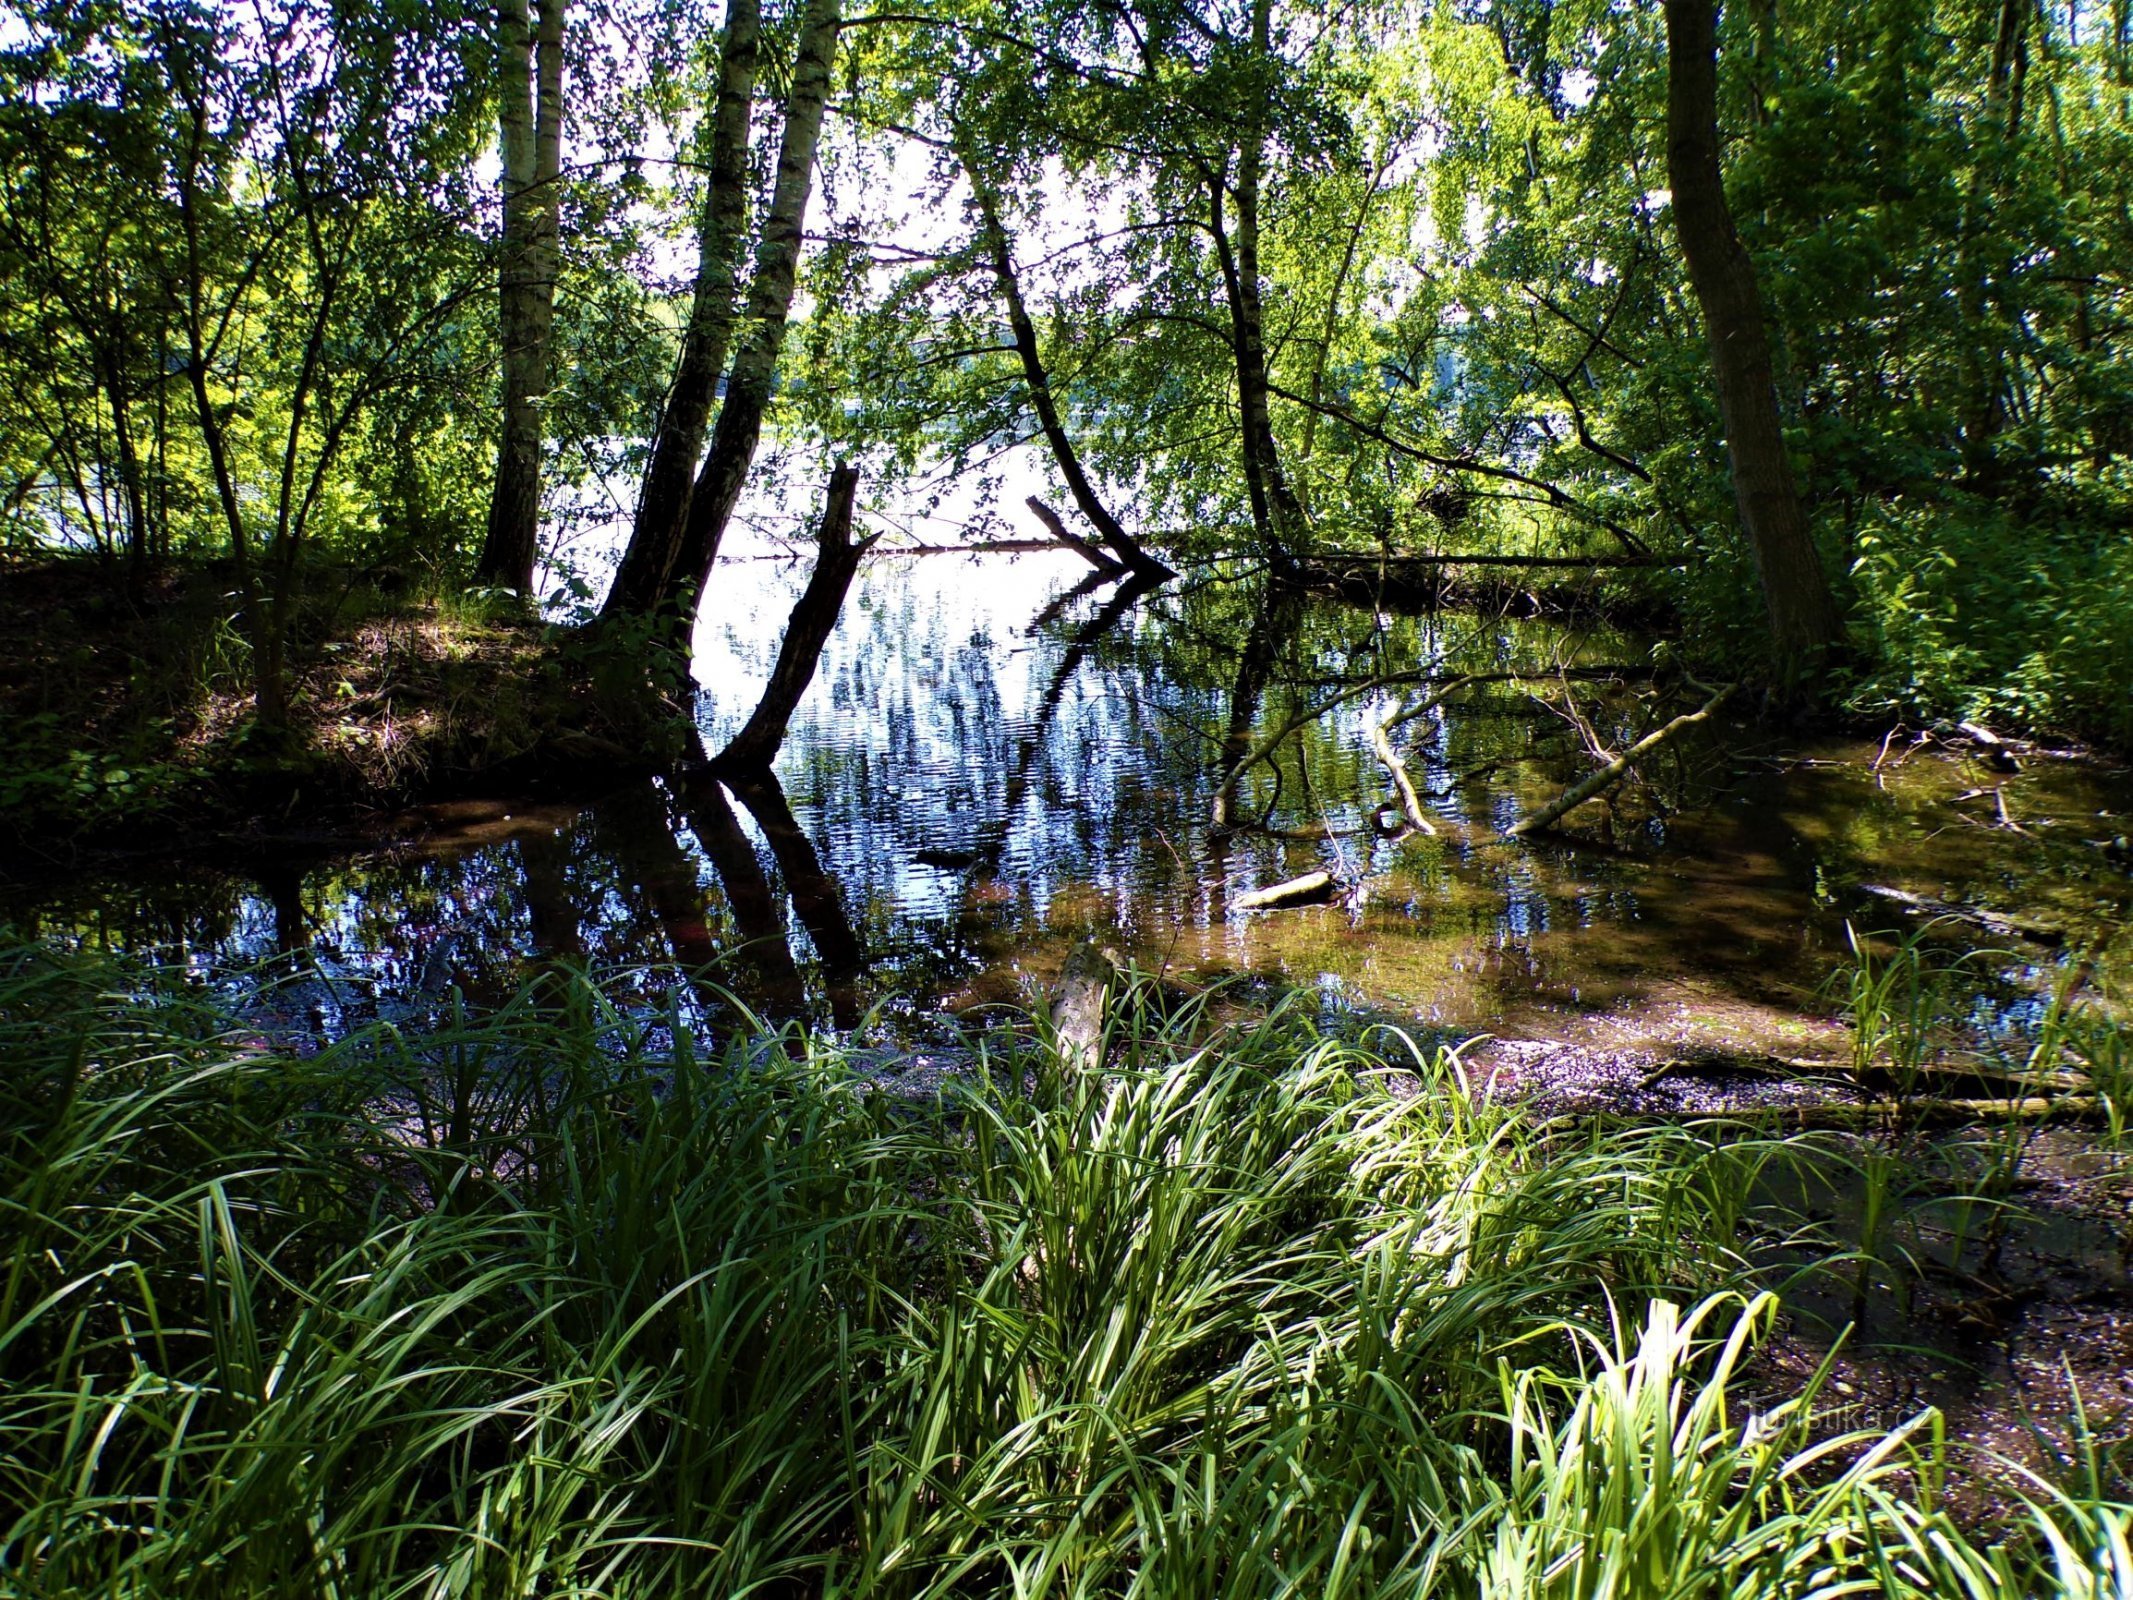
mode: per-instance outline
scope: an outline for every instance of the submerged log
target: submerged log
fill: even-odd
[[[784,740],[790,718],[811,682],[861,559],[879,535],[854,541],[850,538],[858,474],[856,467],[840,462],[833,471],[818,537],[818,554],[812,578],[791,613],[772,676],[747,724],[712,762],[715,769],[754,770],[768,768]]]
[[[2019,938],[2047,947],[2063,944],[2066,935],[2059,929],[1983,909],[1931,898],[1888,886],[1863,883],[1857,886],[1860,893],[1901,906],[1932,918],[1944,918],[1969,923],[2001,936]]]
[[[1547,830],[1570,811],[1614,786],[1630,771],[1636,762],[1688,729],[1706,721],[1731,695],[1735,686],[1727,685],[1718,690],[1698,711],[1675,718],[1567,790],[1555,800],[1524,815],[1506,831],[1511,837],[1522,837]]]
[[[1234,910],[1274,909],[1322,902],[1331,897],[1336,887],[1336,879],[1330,871],[1321,869],[1286,881],[1240,895],[1231,903]]]

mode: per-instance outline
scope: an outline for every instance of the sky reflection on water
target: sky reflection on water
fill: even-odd
[[[852,1027],[877,1002],[899,1015],[1031,998],[1082,932],[1100,932],[1146,965],[1193,984],[1234,976],[1314,990],[1322,1004],[1376,1011],[1446,1032],[1547,1030],[1579,1017],[1669,1006],[1684,1025],[1762,1036],[1828,1007],[1815,988],[1838,956],[1860,882],[1905,883],[1939,899],[2021,897],[2077,934],[2122,926],[2127,886],[2080,837],[2123,831],[2124,793],[2093,773],[2035,769],[2007,783],[2028,836],[1968,824],[1962,763],[1923,758],[1878,775],[1841,742],[1767,758],[1731,733],[1664,753],[1614,799],[1573,819],[1583,844],[1510,844],[1499,830],[1583,768],[1579,737],[1559,708],[1569,681],[1479,684],[1401,730],[1438,835],[1382,832],[1390,787],[1368,735],[1406,689],[1381,687],[1331,709],[1244,778],[1216,828],[1227,764],[1345,684],[1430,665],[1477,674],[1642,662],[1643,642],[1534,621],[1396,617],[1323,599],[1270,603],[1258,585],[1189,578],[1131,604],[1108,588],[1056,605],[1088,572],[1071,554],[882,556],[868,561],[768,787],[641,779],[583,806],[479,804],[445,808],[430,838],[360,859],[185,863],[45,887],[15,910],[34,925],[98,942],[176,946],[221,963],[301,951],[316,963],[299,1004],[317,1024],[505,989],[534,962],[683,963],[765,1011]],[[708,748],[746,719],[806,570],[795,561],[726,561],[696,643]],[[1236,894],[1322,865],[1349,887],[1332,905],[1264,915],[1230,911]],[[1578,684],[1584,715],[1618,748],[1654,714],[1626,687]]]

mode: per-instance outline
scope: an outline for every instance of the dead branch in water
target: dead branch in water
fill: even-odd
[[[1647,736],[1619,756],[1568,789],[1555,800],[1523,816],[1506,831],[1511,837],[1524,837],[1549,829],[1570,811],[1614,786],[1631,770],[1634,764],[1683,732],[1708,720],[1733,693],[1734,684],[1721,687],[1700,710],[1679,716]]]
[[[1448,696],[1472,682],[1472,678],[1459,678],[1418,702],[1399,706],[1371,730],[1371,742],[1378,759],[1386,768],[1399,794],[1406,821],[1415,831],[1434,836],[1438,831],[1428,816],[1404,762],[1391,742],[1390,733],[1396,727],[1425,714],[1443,702]]]
[[[1026,504],[1056,542],[1083,557],[1101,574],[1109,577],[1126,572],[1126,566],[1097,545],[1070,531],[1057,512],[1038,496],[1026,496]]]
[[[808,586],[793,608],[769,684],[746,725],[712,763],[714,767],[730,770],[767,769],[782,744],[792,715],[814,677],[823,648],[836,625],[846,595],[861,559],[879,535],[853,540],[851,536],[858,469],[841,462],[833,470],[818,538],[817,562]]]

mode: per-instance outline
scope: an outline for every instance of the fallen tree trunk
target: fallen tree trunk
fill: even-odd
[[[1656,555],[1582,556],[1464,555],[1411,553],[1394,554],[1370,552],[1314,552],[1304,558],[1305,567],[1369,568],[1383,566],[1468,566],[1524,569],[1569,570],[1647,569],[1678,565]]]
[[[1794,1128],[1856,1131],[1898,1125],[1914,1127],[2087,1118],[2105,1114],[2109,1107],[2094,1094],[2009,1098],[1950,1098],[1922,1097],[1904,1101],[1833,1102],[1785,1107],[1765,1107],[1723,1114],[1743,1120],[1779,1120]]]
[[[1045,527],[1055,541],[1083,557],[1101,574],[1108,576],[1123,573],[1127,567],[1097,545],[1071,532],[1057,512],[1038,496],[1026,496],[1026,505]]]
[[[2047,947],[2061,945],[2066,937],[2061,930],[1982,909],[1939,900],[1887,886],[1861,883],[1857,888],[1860,893],[1893,903],[1933,918],[1945,918],[1965,922],[2002,936],[2019,938]]]
[[[782,744],[792,715],[814,676],[822,650],[839,617],[848,588],[862,557],[878,535],[854,541],[850,538],[858,469],[842,462],[833,471],[819,534],[816,564],[808,585],[791,613],[772,676],[748,722],[711,764],[715,769],[744,770],[767,769]]]
[[[1683,732],[1708,720],[1731,695],[1735,686],[1728,685],[1718,690],[1700,710],[1675,718],[1584,779],[1569,788],[1555,800],[1523,816],[1506,831],[1511,837],[1524,837],[1548,829],[1575,808],[1611,788],[1623,778],[1637,762]]]

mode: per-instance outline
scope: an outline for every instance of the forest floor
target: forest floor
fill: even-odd
[[[287,732],[267,739],[256,722],[249,646],[226,564],[168,565],[128,586],[91,561],[0,564],[0,809],[0,872],[65,861],[85,848],[168,847],[189,835],[298,833],[320,842],[361,838],[364,815],[505,784],[522,791],[613,777],[633,766],[652,768],[679,753],[686,726],[646,677],[642,653],[496,605],[439,602],[345,572],[315,574],[292,633]]]

